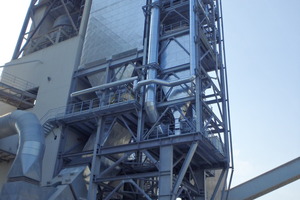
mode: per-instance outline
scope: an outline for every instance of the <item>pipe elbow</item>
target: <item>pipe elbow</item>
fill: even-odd
[[[154,101],[149,101],[145,102],[145,108],[148,118],[150,122],[150,123],[154,123],[156,122],[158,118],[158,114],[156,106]]]
[[[11,168],[9,172],[8,178],[13,179],[21,177],[25,177],[39,182],[41,180],[42,162],[44,153],[45,145],[45,141],[42,127],[36,115],[30,112],[17,110],[11,113],[0,118],[0,138],[15,134],[19,134],[19,146],[17,152],[16,157]]]

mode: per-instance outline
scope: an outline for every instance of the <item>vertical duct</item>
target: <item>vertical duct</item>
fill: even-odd
[[[0,139],[11,135],[18,134],[19,136],[19,147],[17,152],[16,157],[10,170],[8,176],[8,180],[19,180],[26,179],[41,182],[42,161],[44,153],[45,144],[43,130],[37,117],[32,113],[18,110],[3,116],[0,119]]]
[[[158,61],[158,57],[159,39],[159,33],[160,17],[159,0],[152,0],[152,4],[150,21],[149,38],[148,59],[148,64],[155,63],[159,62]],[[158,118],[158,112],[156,106],[156,84],[151,84],[146,86],[145,105],[146,112],[151,123],[155,123]],[[155,79],[157,75],[157,70],[154,68],[149,68],[147,72],[147,79],[150,80]]]

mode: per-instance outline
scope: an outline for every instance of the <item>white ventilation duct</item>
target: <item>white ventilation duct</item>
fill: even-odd
[[[152,4],[150,22],[149,39],[148,60],[148,64],[155,63],[159,62],[158,61],[159,36],[160,16],[159,1],[157,0],[152,0]],[[148,116],[149,120],[151,123],[155,123],[158,118],[158,112],[156,106],[156,84],[154,83],[146,86],[145,105],[145,109]],[[152,80],[157,78],[157,70],[154,68],[150,68],[147,72],[147,80]]]
[[[40,182],[41,180],[42,163],[44,152],[45,146],[43,130],[41,125],[37,117],[32,113],[18,110],[0,117],[0,139],[11,135],[18,134],[19,136],[19,145],[15,160],[14,161],[8,175],[8,181],[22,180],[26,179],[35,181]]]

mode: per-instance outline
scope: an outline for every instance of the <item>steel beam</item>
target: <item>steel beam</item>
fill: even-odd
[[[27,26],[28,28],[29,21],[31,17],[30,17],[35,4],[38,1],[36,0],[31,0],[31,2],[26,15],[21,31],[19,35],[19,36],[13,55],[12,60],[16,59],[18,58],[20,54],[20,50],[24,37],[24,36],[26,32]]]
[[[88,200],[92,200],[96,199],[97,194],[98,190],[98,186],[96,182],[95,184],[95,177],[100,174],[101,157],[97,155],[97,153],[99,150],[101,142],[101,137],[102,127],[103,121],[101,117],[98,122],[98,126],[96,134],[96,136],[93,153],[92,165],[90,177],[88,193]]]
[[[107,177],[103,178],[98,176],[94,179],[95,183],[105,182],[116,181],[124,180],[135,179],[142,179],[151,177],[155,177],[159,176],[159,172],[155,171],[154,172],[138,173],[123,175],[116,176],[112,177]]]
[[[187,155],[186,156],[185,160],[178,175],[177,181],[176,182],[173,188],[173,190],[172,195],[173,193],[172,199],[175,200],[177,196],[178,190],[180,186],[188,168],[193,157],[198,146],[198,142],[194,142],[191,146]]]
[[[160,164],[159,175],[160,173],[159,180],[159,196],[158,200],[170,200],[172,196],[173,173],[173,146],[171,145],[167,146],[164,146],[160,147]]]
[[[228,191],[228,200],[239,200],[254,199],[273,191],[294,181],[300,179],[300,157],[297,158],[265,173],[248,181],[237,186],[233,188]]]
[[[120,145],[116,147],[104,147],[99,150],[98,155],[104,155],[122,153],[127,152],[134,151],[137,149],[141,150],[154,148],[158,148],[158,147],[171,145],[186,144],[191,143],[198,140],[203,140],[204,137],[200,134],[196,133],[192,133],[190,134],[185,134],[168,137],[166,137],[154,140],[148,140],[124,145]]]

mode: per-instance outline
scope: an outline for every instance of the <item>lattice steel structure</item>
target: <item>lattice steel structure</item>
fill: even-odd
[[[157,199],[161,200],[190,199],[216,199],[227,198],[223,193],[227,187],[227,177],[232,164],[231,141],[229,109],[221,4],[220,0],[94,0],[89,11],[90,15],[85,32],[79,67],[74,72],[68,106],[50,110],[42,120],[46,135],[59,126],[62,133],[54,175],[67,168],[85,164],[90,170],[87,199]],[[92,1],[47,1],[49,15],[55,13],[53,7],[60,5],[60,12],[64,12],[69,19],[68,26],[57,26],[55,34],[49,32],[41,37],[35,36],[35,32],[40,30],[42,22],[28,35],[28,40],[22,48],[20,38],[13,58],[31,53],[55,44],[78,34],[80,24],[77,24],[83,12],[84,5]],[[26,35],[24,30],[21,38]],[[47,21],[47,15],[42,19]]]

